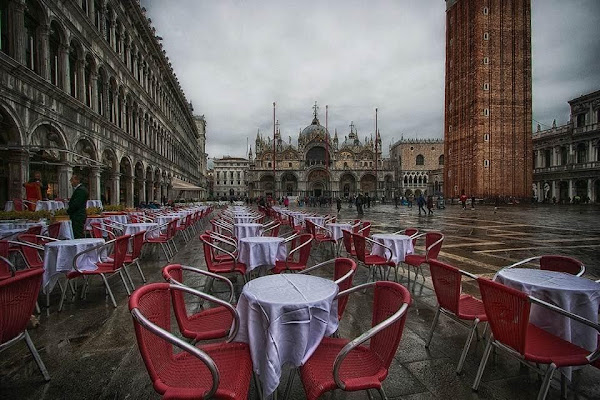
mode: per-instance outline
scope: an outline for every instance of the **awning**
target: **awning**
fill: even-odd
[[[188,182],[183,181],[177,178],[173,177],[172,179],[171,177],[171,185],[173,190],[199,191],[203,190],[205,190]]]

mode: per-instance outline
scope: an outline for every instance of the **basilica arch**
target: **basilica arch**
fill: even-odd
[[[270,196],[274,197],[276,195],[275,192],[276,188],[275,187],[275,180],[273,175],[271,174],[266,174],[262,176],[261,177],[259,183],[259,190],[261,195],[266,196]]]
[[[281,191],[284,196],[298,196],[298,179],[295,173],[287,172],[282,175],[281,180]]]
[[[329,195],[331,178],[329,173],[325,170],[321,169],[313,169],[309,174],[307,180],[307,184],[308,194],[316,197],[325,196]]]
[[[339,187],[339,193],[341,197],[347,198],[356,194],[357,188],[357,180],[354,174],[349,172],[345,172],[340,178]]]
[[[360,189],[363,194],[369,194],[369,196],[375,196],[376,194],[376,180],[375,175],[374,175],[370,173],[366,173],[361,177],[360,184]]]

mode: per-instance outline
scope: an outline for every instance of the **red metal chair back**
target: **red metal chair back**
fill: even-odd
[[[13,206],[15,211],[23,211],[23,203],[22,199],[16,198],[14,198],[13,201]]]
[[[305,220],[306,229],[308,233],[313,234],[311,235],[316,236],[316,228],[313,222],[309,220]]]
[[[168,240],[172,239],[175,235],[177,230],[177,226],[178,220],[176,219],[171,221],[170,221],[167,226],[167,240]]]
[[[203,249],[205,261],[207,266],[207,270],[210,272],[215,272],[214,266],[215,262],[214,248],[209,245],[209,243],[213,243],[213,240],[211,236],[206,234],[201,234],[200,238],[203,243]]]
[[[395,282],[385,281],[377,281],[375,285],[373,308],[372,327],[393,315],[401,308],[404,303],[410,304],[411,298],[409,291],[403,286]],[[394,323],[373,336],[370,342],[370,347],[379,357],[382,362],[384,367],[388,369],[396,353],[399,343],[401,339],[406,319],[408,313],[404,313],[404,315]]]
[[[0,280],[5,279],[11,276],[11,270],[10,265],[9,265],[2,259],[0,259]],[[9,249],[9,245],[8,241],[4,240],[0,240],[0,257],[8,258]]]
[[[405,228],[404,234],[408,236],[412,236],[418,234],[418,229],[414,228],[407,228],[406,230]],[[415,237],[412,241],[413,247],[417,244],[416,243],[417,239]]]
[[[133,259],[136,259],[140,257],[144,243],[144,239],[146,231],[141,231],[132,235],[132,250],[131,255]]]
[[[40,225],[35,225],[28,228],[25,233],[28,234],[37,235],[41,235],[42,226]]]
[[[43,260],[40,255],[38,250],[32,247],[24,245],[18,247],[25,260],[29,268],[39,268],[43,267]],[[38,239],[36,235],[30,234],[20,234],[18,237],[19,241],[24,242],[35,244],[38,244]]]
[[[509,346],[521,354],[525,352],[526,334],[529,322],[530,304],[527,294],[517,290],[485,278],[477,278],[485,310],[494,339],[504,344]]]
[[[454,267],[435,260],[430,260],[428,263],[438,303],[441,307],[455,314],[458,314],[459,304],[459,300],[461,292],[461,274],[459,270]]]
[[[129,310],[137,308],[146,318],[166,331],[171,332],[171,316],[170,292],[168,283],[151,283],[138,288],[131,296],[129,302]],[[152,381],[155,382],[161,379],[161,373],[168,370],[174,355],[172,345],[163,339],[149,331],[138,323],[134,317],[134,327],[139,349],[142,357]]]
[[[353,222],[352,234],[353,233],[358,233],[358,231],[360,228],[360,224],[361,220],[359,219],[355,219]]]
[[[128,244],[129,244],[130,235],[124,235],[116,238],[114,245],[113,255],[113,262],[112,260],[113,269],[116,270],[122,267],[127,253]]]
[[[181,331],[188,329],[194,329],[189,325],[190,320],[185,305],[184,292],[175,290],[171,292],[171,297],[173,304],[173,308],[176,319]],[[184,285],[183,278],[183,270],[180,264],[170,264],[163,268],[163,278],[168,281],[172,279]]]
[[[103,238],[103,230],[102,232],[100,223],[96,222],[92,222],[90,225],[92,229],[92,236],[95,238]]]
[[[336,281],[351,271],[356,271],[357,265],[355,261],[349,258],[338,258],[335,260],[334,273],[334,280]],[[338,320],[341,320],[348,301],[348,296],[344,296],[338,299]],[[338,284],[339,292],[346,290],[352,287],[354,272],[350,277],[343,281]]]
[[[345,249],[348,254],[351,254],[353,249],[353,244],[352,233],[349,231],[345,229],[342,230],[343,236],[342,238]]]
[[[271,237],[277,237],[279,233],[280,227],[282,225],[278,224],[272,229],[270,229],[270,233],[269,231]]]
[[[357,256],[358,260],[364,263],[365,263],[366,255],[366,241],[365,237],[360,235],[356,234],[353,233],[352,235],[354,246]]]
[[[364,222],[362,227],[360,230],[360,234],[365,237],[369,237],[371,228],[371,222]]]
[[[61,222],[57,222],[50,224],[48,227],[48,236],[52,238],[58,239],[59,237],[61,225]]]
[[[312,245],[309,244],[301,248],[299,252],[292,254],[294,258],[296,253],[299,253],[298,258],[298,263],[305,266],[308,264],[308,258],[309,260]],[[311,242],[313,238],[312,234],[305,233],[298,236],[293,239],[292,238],[291,249],[293,249],[307,242]]]
[[[581,262],[573,258],[564,256],[556,255],[545,255],[540,258],[540,270],[548,270],[568,273],[573,275],[577,275],[580,273],[582,266]]]
[[[25,330],[32,314],[36,303],[42,281],[43,269],[32,269],[18,272],[15,276],[0,281],[0,344],[3,344],[16,337]]]
[[[427,232],[425,236],[426,248],[428,248],[436,242],[444,237],[442,233],[438,232]],[[443,242],[443,240],[436,245],[427,252],[427,259],[429,260],[437,258],[441,249]]]

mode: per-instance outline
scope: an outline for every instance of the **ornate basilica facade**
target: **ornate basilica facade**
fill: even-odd
[[[376,134],[376,142],[365,137],[362,142],[355,127],[351,123],[349,133],[341,142],[336,131],[333,138],[320,123],[318,117],[318,108],[315,104],[312,122],[298,134],[297,147],[290,142],[286,143],[282,140],[279,128],[275,131],[275,162],[273,155],[273,139],[262,137],[259,132],[256,138],[254,155],[250,151],[249,162],[248,185],[249,197],[269,196],[278,197],[283,196],[348,197],[361,193],[374,197],[385,196],[386,188],[384,182],[394,180],[394,171],[382,158],[382,150],[380,134]]]
[[[132,205],[144,201],[158,201],[170,196],[171,181],[183,180],[193,185],[205,185],[203,174],[206,167],[204,148],[204,120],[193,117],[191,104],[186,100],[166,54],[139,1],[115,0],[0,0],[1,31],[0,40],[0,207],[5,200],[22,197],[22,183],[27,181],[33,170],[40,170],[52,196],[66,198],[72,193],[69,179],[72,173],[79,173],[90,191],[90,199],[104,199],[107,203]]]

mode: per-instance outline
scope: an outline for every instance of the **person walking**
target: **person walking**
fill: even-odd
[[[362,207],[364,200],[362,193],[360,193],[356,198],[356,206],[358,214],[363,214],[363,207]]]
[[[342,207],[342,202],[340,197],[337,197],[336,200],[337,213],[339,214],[340,211]]]
[[[414,195],[412,193],[407,197],[408,207],[408,208],[412,208],[414,199]]]
[[[427,214],[426,209],[425,211],[424,207],[426,203],[424,196],[421,193],[417,200],[419,215],[421,215],[421,209],[425,215]]]
[[[476,199],[474,195],[472,195],[471,198],[471,209],[473,210],[475,209],[474,205],[475,207],[475,203]]]
[[[287,208],[289,207],[289,198],[286,196],[283,201],[284,206]]]
[[[371,199],[368,193],[367,192],[366,197],[367,208],[370,208],[371,206]]]
[[[467,197],[464,190],[463,190],[460,197],[460,201],[462,204],[463,211],[464,210],[466,210],[466,205]]]
[[[73,174],[69,181],[74,189],[69,202],[67,213],[71,219],[74,237],[76,239],[84,237],[84,227],[86,219],[86,204],[89,198],[88,190],[81,183],[79,175]]]
[[[399,201],[397,193],[394,197],[395,208],[398,208],[398,203]]]
[[[434,205],[433,202],[433,198],[430,194],[427,199],[427,203],[428,215],[434,214],[432,210]]]

